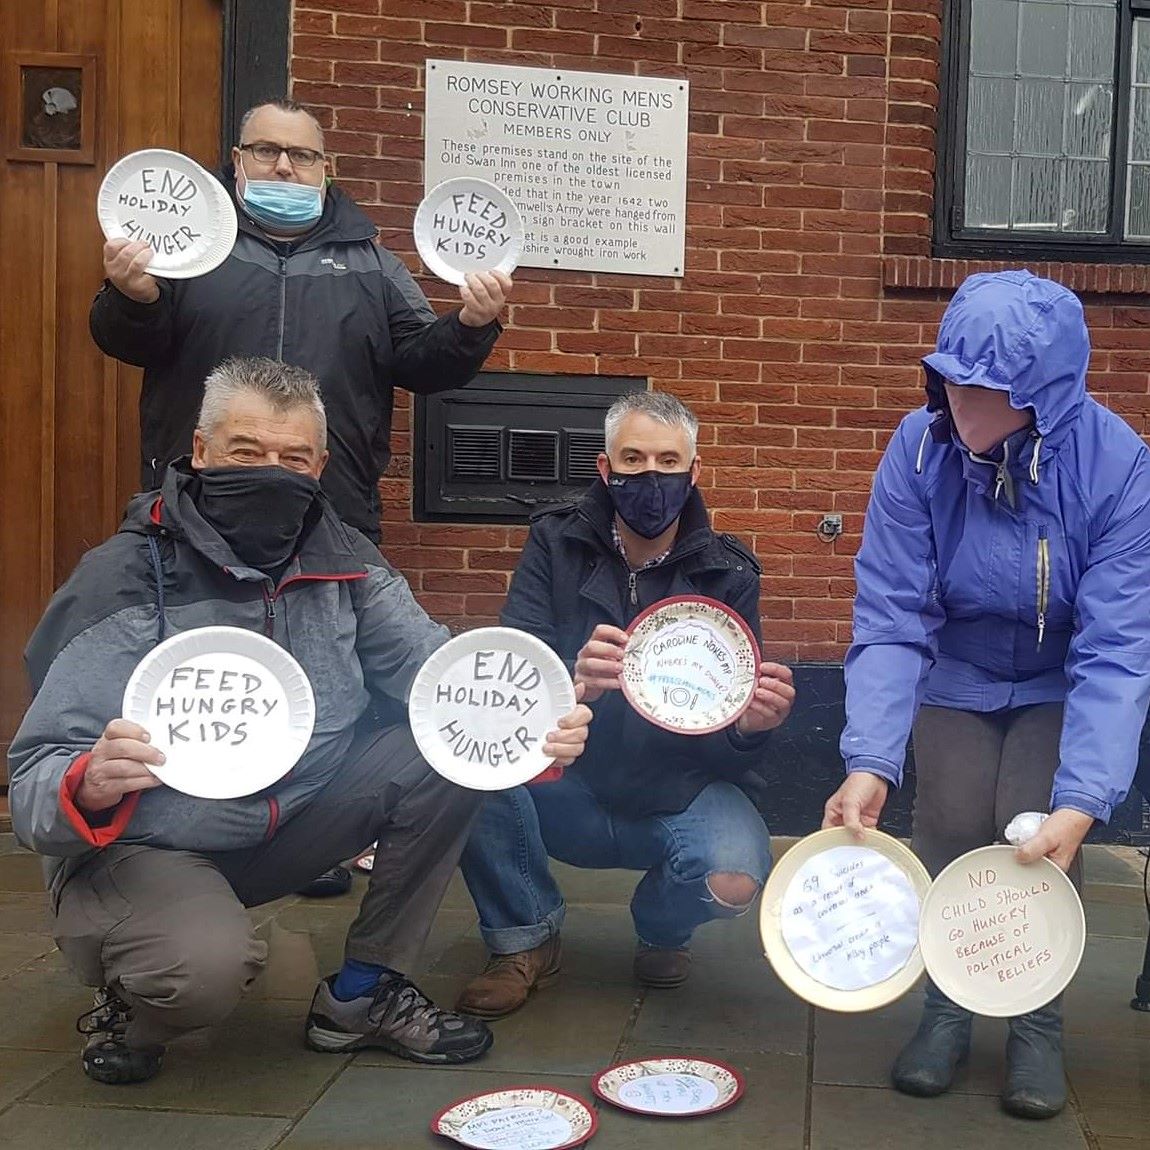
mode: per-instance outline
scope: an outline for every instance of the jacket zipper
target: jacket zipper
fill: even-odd
[[[1011,507],[1015,507],[1015,499],[1013,479],[1008,471],[1009,457],[1009,442],[1005,441],[1003,445],[1003,459],[998,463],[997,467],[994,496],[996,503],[1001,493],[1005,489],[1007,500]]]
[[[1049,594],[1050,572],[1049,546],[1046,525],[1041,525],[1038,530],[1036,575],[1037,583],[1037,627],[1038,633],[1037,650],[1041,649],[1043,643]]]
[[[277,359],[283,359],[283,349],[285,328],[287,260],[285,256],[279,255],[280,282],[278,328]]]
[[[628,576],[628,582],[629,600],[632,605],[638,604],[637,589],[637,572],[629,569]]]
[[[276,618],[275,598],[265,585],[263,591],[265,602],[265,634],[269,637],[274,636],[274,622]]]

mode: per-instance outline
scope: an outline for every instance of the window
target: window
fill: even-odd
[[[936,254],[991,257],[1036,255],[1056,259],[1150,261],[1150,0],[952,0],[945,33],[943,92],[936,204]]]

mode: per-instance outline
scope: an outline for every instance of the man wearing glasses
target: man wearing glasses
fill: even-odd
[[[214,271],[192,279],[157,279],[145,271],[154,253],[142,242],[117,239],[104,244],[106,282],[93,303],[89,320],[94,340],[107,355],[145,369],[140,404],[143,490],[154,488],[170,462],[189,452],[205,379],[226,358],[262,356],[303,367],[319,378],[328,416],[331,454],[322,485],[342,518],[378,543],[380,536],[377,480],[388,465],[394,387],[425,394],[464,386],[479,370],[502,330],[496,319],[513,284],[504,272],[472,274],[460,290],[461,306],[438,318],[398,257],[375,243],[376,224],[348,197],[328,181],[321,125],[300,105],[286,98],[251,108],[241,120],[240,140],[222,177],[238,205],[239,233],[231,255]]]

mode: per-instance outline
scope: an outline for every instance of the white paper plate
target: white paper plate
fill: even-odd
[[[126,238],[148,242],[156,254],[146,270],[151,274],[167,278],[189,278],[203,275],[220,265],[232,250],[237,234],[237,216],[231,196],[219,181],[192,159],[180,153],[162,149],[147,149],[124,156],[106,174],[97,195],[97,215],[106,239]]]
[[[1045,1006],[1068,986],[1081,961],[1087,933],[1081,900],[1066,874],[1047,858],[1025,866],[1016,860],[1014,846],[994,845],[969,852],[946,867],[935,880],[924,903],[920,933],[921,949],[928,973],[943,992],[961,1006],[979,1014],[996,1017],[1014,1017]]]
[[[534,1087],[514,1087],[472,1096],[453,1103],[431,1121],[431,1130],[477,1150],[554,1150],[581,1145],[593,1136],[598,1124],[597,1115],[582,1099],[560,1090]]]
[[[510,273],[517,267],[524,243],[524,228],[518,209],[510,198],[493,184],[477,178],[461,177],[441,182],[428,193],[417,209],[414,226],[414,236],[421,259],[433,274],[452,284],[463,285],[466,273],[497,270]]]
[[[659,1058],[624,1062],[599,1073],[592,1079],[592,1088],[597,1096],[619,1108],[642,1114],[673,1117],[691,1117],[715,1112],[730,1106],[740,1098],[745,1088],[744,1078],[733,1067],[710,1059],[688,1058]]]
[[[430,765],[448,780],[472,789],[494,791],[520,785],[535,777],[553,761],[541,753],[546,734],[575,706],[574,685],[563,661],[545,643],[528,633],[511,628],[491,627],[464,632],[433,653],[418,671],[409,696],[409,721],[419,750]]]
[[[912,987],[924,969],[918,939],[921,907],[930,886],[929,874],[915,855],[899,841],[877,830],[866,831],[861,845],[845,828],[831,828],[808,836],[790,848],[775,865],[765,887],[760,906],[760,931],[765,953],[781,980],[798,996],[819,1007],[843,1012],[872,1011],[897,999]]]
[[[265,789],[291,770],[309,744],[315,719],[314,697],[307,676],[292,655],[268,638],[242,628],[215,626],[182,631],[157,646],[139,662],[124,691],[122,715],[148,729],[152,743],[167,756],[164,766],[148,768],[165,784],[188,794],[205,798],[236,798]]]
[[[703,597],[672,597],[655,603],[637,616],[628,629],[630,637],[623,654],[622,691],[633,707],[658,726],[685,734],[703,735],[732,725],[751,703],[757,681],[760,655],[753,633],[743,619],[719,601]]]

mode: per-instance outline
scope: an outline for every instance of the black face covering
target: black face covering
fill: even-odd
[[[319,491],[318,481],[312,477],[275,466],[210,468],[198,470],[200,490],[196,503],[202,515],[229,545],[236,556],[254,568],[265,572],[279,567],[290,559],[302,530],[306,513]]]
[[[616,511],[625,524],[643,538],[654,539],[668,529],[680,514],[690,495],[692,471],[667,473],[649,470],[634,474],[608,473],[607,487]]]

